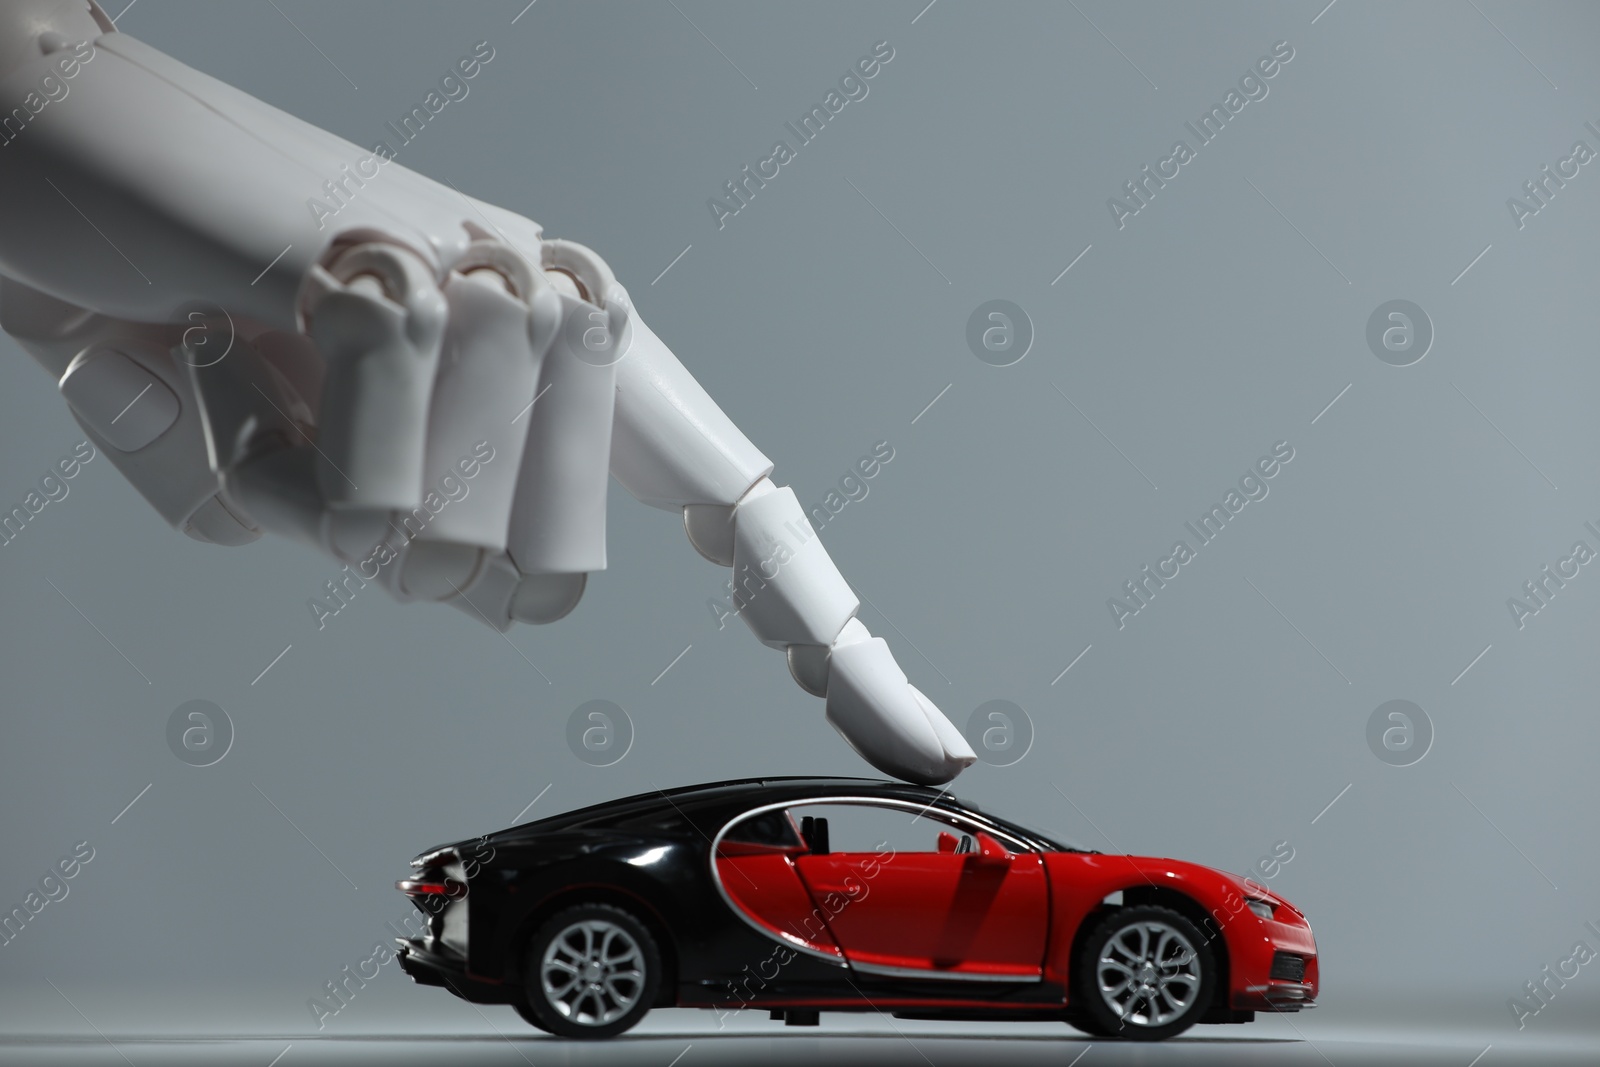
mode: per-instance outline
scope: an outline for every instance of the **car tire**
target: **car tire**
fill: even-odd
[[[534,1027],[546,1033],[554,1033],[532,1009],[524,997],[513,1002],[512,1007],[522,1019]]]
[[[1166,1040],[1184,1031],[1199,1021],[1211,1005],[1215,991],[1218,969],[1209,943],[1194,923],[1172,908],[1144,905],[1119,908],[1107,914],[1088,934],[1074,963],[1069,1022],[1094,1035],[1144,1041]]]
[[[548,919],[534,934],[528,946],[523,975],[524,1015],[532,1024],[557,1036],[580,1039],[610,1038],[625,1032],[638,1023],[653,1005],[661,982],[661,956],[654,938],[642,923],[626,910],[603,903],[566,908]]]
[[[1083,1033],[1097,1038],[1109,1038],[1114,1036],[1110,1031],[1103,1027],[1085,1012],[1069,1009],[1063,1014],[1064,1022]]]

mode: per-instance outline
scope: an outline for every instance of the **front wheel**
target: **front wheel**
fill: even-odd
[[[633,1027],[651,1009],[661,981],[660,954],[653,937],[635,917],[618,907],[595,904],[568,908],[551,917],[535,934],[528,948],[524,973],[525,1016],[536,1026],[558,1036],[581,1039],[614,1037]]]
[[[1104,1027],[1086,1012],[1069,1009],[1063,1016],[1065,1022],[1081,1032],[1093,1037],[1106,1038],[1117,1036]]]
[[[1173,1037],[1195,1024],[1208,1008],[1214,993],[1217,969],[1209,945],[1191,921],[1172,909],[1156,906],[1136,906],[1113,910],[1090,933],[1075,964],[1072,996],[1077,1014],[1087,1023],[1082,1030],[1133,1040],[1156,1041]]]

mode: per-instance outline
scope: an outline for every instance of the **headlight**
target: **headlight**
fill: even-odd
[[[1263,919],[1272,919],[1275,911],[1274,905],[1267,901],[1255,898],[1246,898],[1248,907],[1254,914]]]

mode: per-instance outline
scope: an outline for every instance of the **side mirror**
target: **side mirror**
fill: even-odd
[[[953,854],[957,852],[958,844],[958,840],[953,834],[946,832],[939,832],[937,836],[937,851],[941,854]]]
[[[1014,856],[997,840],[985,832],[979,831],[976,837],[978,848],[976,855],[979,861],[984,864],[1008,865]]]

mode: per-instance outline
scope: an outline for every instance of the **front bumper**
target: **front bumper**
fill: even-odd
[[[1258,920],[1250,934],[1229,939],[1232,973],[1229,1006],[1236,1010],[1266,1012],[1293,1012],[1315,1007],[1320,987],[1319,963],[1316,945],[1309,926],[1302,923]],[[1285,957],[1297,962],[1298,966],[1284,968]]]
[[[1295,1012],[1316,1007],[1315,998],[1317,991],[1313,985],[1277,980],[1250,986],[1233,997],[1233,1007],[1238,1010],[1273,1012]]]

